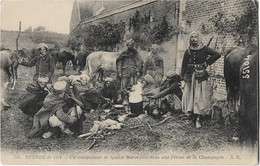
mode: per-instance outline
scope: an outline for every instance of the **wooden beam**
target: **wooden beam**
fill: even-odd
[[[18,41],[20,36],[21,30],[21,21],[19,21],[19,28],[18,35],[16,39],[16,51],[18,54]]]

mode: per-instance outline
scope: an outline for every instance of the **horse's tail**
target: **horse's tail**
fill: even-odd
[[[228,56],[235,48],[232,48],[228,49],[226,53],[224,55],[224,62],[226,60]]]
[[[81,73],[87,74],[90,78],[91,80],[91,76],[89,75],[90,73],[90,67],[89,63],[90,65],[89,59],[87,56],[86,60],[86,64],[84,68],[83,67],[83,72]]]
[[[246,48],[245,50],[245,54],[248,55],[250,55],[257,51],[258,51],[258,49],[256,45],[254,44],[249,44]]]
[[[89,63],[90,59],[88,57],[86,60],[86,71],[89,76],[90,73],[90,69],[91,71],[90,66],[90,61]]]

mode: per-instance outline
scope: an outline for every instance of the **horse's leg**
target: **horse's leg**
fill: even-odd
[[[10,78],[11,88],[9,89],[14,90],[15,78],[16,78],[13,65],[11,65],[11,67],[10,65],[8,69],[10,73]]]
[[[99,82],[100,81],[101,83],[101,74],[100,69],[98,70],[96,76],[97,74],[97,81]]]
[[[73,69],[73,60],[70,60],[69,63],[69,70]]]
[[[83,71],[83,70],[86,65],[86,60],[83,59],[85,58],[81,58],[81,60],[79,62],[79,72]]]
[[[79,62],[79,68],[78,73],[81,74],[81,70],[82,71],[84,67],[83,68],[83,63],[81,62]]]
[[[95,82],[98,82],[99,78],[98,73],[93,73]]]
[[[92,73],[94,74],[90,75],[90,80],[92,83],[95,88],[97,82],[96,75],[97,74]]]
[[[18,72],[17,74],[18,69],[18,65],[14,65],[16,66],[12,67],[13,71],[13,87],[11,88],[13,91],[16,84],[16,82],[18,78]]]
[[[66,69],[66,63],[68,63],[63,61],[62,63],[63,65],[63,75],[65,75]]]
[[[74,72],[77,68],[77,66],[78,60],[76,59],[72,61],[73,67]]]
[[[8,72],[8,67],[4,67],[3,69],[5,77],[5,79],[4,88],[7,89],[10,81],[10,77],[11,77],[9,70]]]
[[[18,65],[15,69],[15,73],[16,79],[17,80],[19,75],[18,74]]]
[[[68,70],[69,72],[72,65],[70,64],[72,63],[70,59],[68,62],[67,60],[65,67],[66,65],[65,70],[66,72]]]
[[[100,71],[101,77],[101,83],[103,81],[104,75],[104,71],[101,67],[101,73]]]
[[[78,62],[78,67],[79,65],[78,72],[80,75],[82,70],[83,69],[82,64],[82,63],[81,59],[79,59]]]

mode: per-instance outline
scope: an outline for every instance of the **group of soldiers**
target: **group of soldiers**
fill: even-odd
[[[107,78],[105,85],[101,91],[92,85],[88,76],[83,74],[75,76],[63,77],[58,78],[58,81],[53,84],[51,79],[54,71],[53,61],[47,53],[48,47],[45,43],[39,44],[40,55],[28,62],[21,62],[25,65],[30,66],[36,66],[36,73],[34,76],[34,82],[27,87],[28,94],[21,103],[20,108],[28,115],[33,117],[33,127],[28,136],[31,139],[40,135],[48,139],[52,134],[49,127],[56,128],[68,134],[77,133],[79,134],[82,130],[83,111],[88,109],[88,111],[97,109],[100,98],[106,101],[109,99],[105,96],[110,96],[110,100],[115,101],[118,93],[118,89],[123,92],[130,92],[134,91],[133,87],[139,83],[142,85],[142,101],[144,104],[139,112],[132,112],[137,116],[143,113],[143,108],[154,117],[175,111],[182,112],[181,118],[187,120],[191,120],[195,118],[195,124],[197,128],[201,128],[201,120],[203,116],[207,115],[210,109],[209,105],[210,101],[209,89],[207,81],[208,77],[207,66],[213,64],[220,56],[220,54],[202,43],[199,33],[195,31],[191,33],[189,39],[190,46],[186,51],[183,58],[181,75],[176,74],[174,70],[164,72],[164,63],[163,59],[159,54],[159,45],[153,43],[148,57],[143,61],[137,50],[134,48],[135,42],[131,39],[126,42],[127,49],[120,54],[116,61],[117,73],[117,77],[120,83],[118,88],[113,83],[113,79]],[[181,87],[181,81],[184,81],[184,87]],[[109,89],[115,89],[110,91]]]
[[[189,37],[189,46],[185,53],[183,58],[180,77],[173,71],[166,72],[166,80],[162,81],[164,74],[164,65],[162,57],[159,56],[158,47],[156,44],[152,45],[148,58],[143,62],[142,58],[134,48],[134,41],[130,39],[127,43],[127,50],[122,53],[118,59],[117,67],[118,71],[118,76],[121,80],[121,84],[122,90],[130,85],[134,85],[142,75],[144,79],[147,78],[151,79],[145,81],[150,82],[152,78],[153,85],[149,88],[157,88],[157,90],[148,90],[148,93],[142,94],[145,96],[148,94],[152,94],[149,98],[149,100],[154,99],[160,99],[157,105],[160,107],[160,101],[166,101],[167,105],[170,105],[170,109],[176,110],[180,109],[182,112],[181,118],[185,120],[195,120],[195,126],[200,129],[202,120],[205,115],[209,115],[210,111],[210,94],[208,80],[209,75],[206,69],[222,56],[220,53],[203,44],[199,31],[192,31]],[[180,89],[180,81],[183,86],[182,92]],[[180,103],[181,101],[181,106],[179,107]]]

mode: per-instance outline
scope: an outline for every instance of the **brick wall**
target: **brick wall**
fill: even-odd
[[[180,0],[180,24],[183,28],[186,33],[180,34],[178,38],[178,43],[177,64],[176,68],[177,72],[180,72],[181,65],[183,56],[185,51],[188,47],[188,36],[191,31],[197,30],[201,32],[201,28],[203,24],[206,26],[212,26],[209,20],[219,12],[223,13],[227,18],[231,18],[235,15],[241,15],[250,9],[254,12],[254,21],[257,22],[257,10],[254,4],[251,0]],[[213,97],[219,99],[225,99],[226,97],[225,82],[223,73],[224,59],[223,54],[220,59],[209,68],[209,72],[211,76],[210,80],[213,90]],[[217,41],[217,34],[208,34],[202,34],[203,42],[205,44],[207,44],[211,37],[214,35],[214,37],[210,45],[211,48],[216,48],[219,52],[223,52],[231,47],[236,46],[233,37],[229,34],[223,42]],[[255,34],[253,38],[253,43],[258,44],[258,27],[254,30]]]

